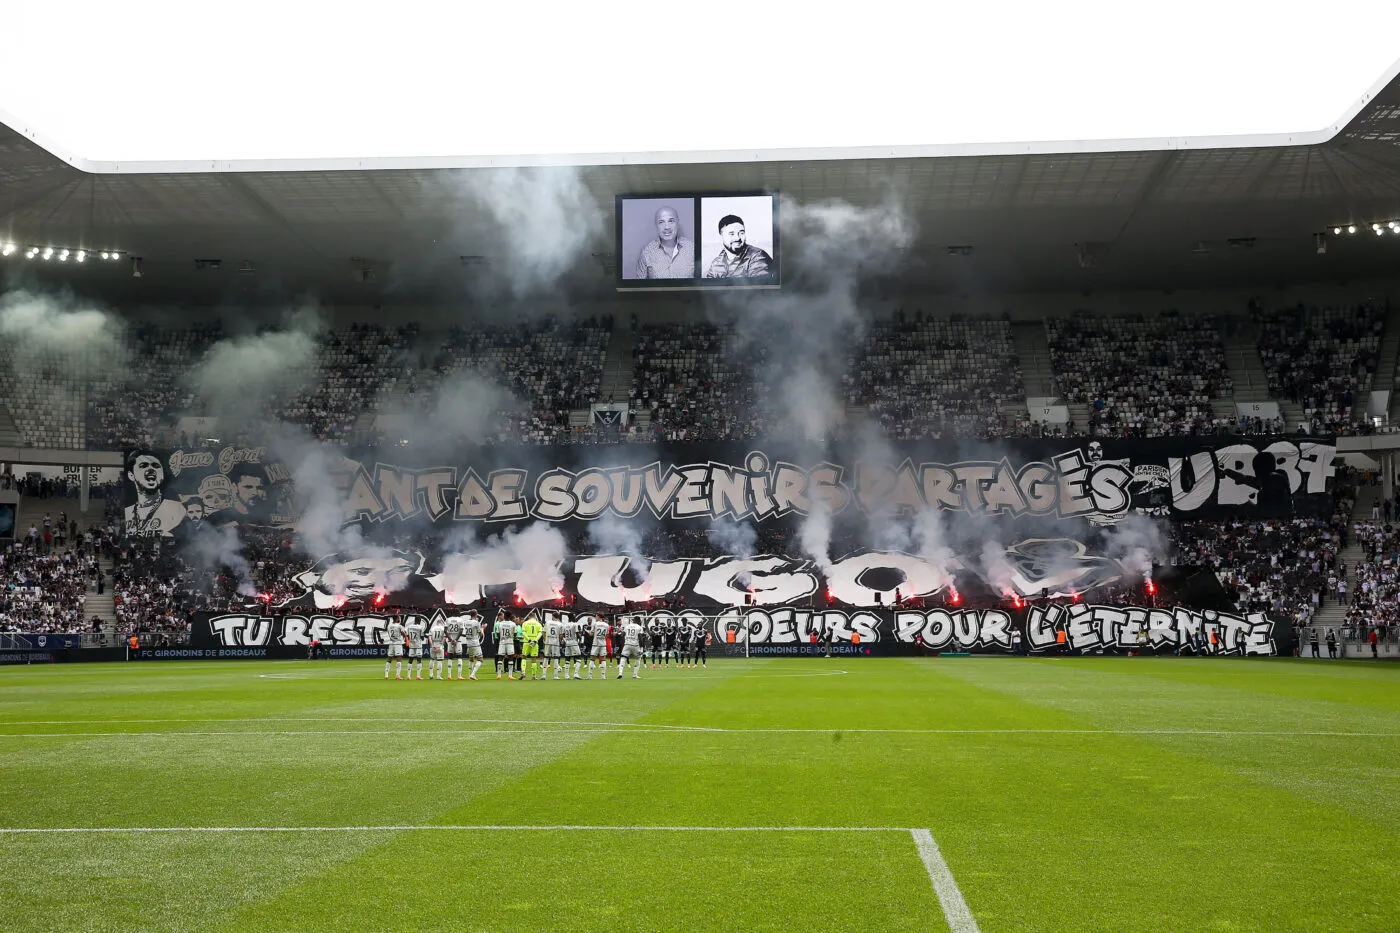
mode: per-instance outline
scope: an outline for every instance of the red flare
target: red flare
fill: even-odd
[[[340,594],[334,597],[333,603],[335,608],[341,608],[347,601],[347,596]]]
[[[382,592],[376,591],[373,602],[375,606],[382,606],[385,600],[385,594]]]
[[[1019,596],[1015,596],[1013,599],[1013,604],[1015,608],[1019,609],[1023,607],[1023,602]]]
[[[1147,593],[1151,594],[1155,594],[1155,586],[1152,580],[1148,579],[1146,582],[1146,589]]]
[[[1080,594],[1076,592],[1072,591],[1072,598],[1075,603],[1080,602]]]
[[[951,592],[951,602],[954,606],[960,604],[960,596],[959,592],[955,588]]]

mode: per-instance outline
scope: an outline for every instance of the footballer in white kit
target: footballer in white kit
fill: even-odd
[[[634,620],[630,620],[621,627],[624,641],[620,658],[618,664],[618,679],[622,678],[629,660],[634,661],[634,669],[633,678],[638,680],[643,661],[643,651],[641,646],[644,631],[642,626]]]
[[[598,617],[591,623],[592,635],[592,646],[588,663],[588,679],[592,679],[595,663],[598,668],[603,679],[606,680],[606,667],[608,656],[607,640],[612,628],[605,619]]]
[[[476,681],[476,674],[483,662],[482,640],[484,633],[484,623],[474,616],[468,616],[461,621],[462,631],[459,649],[471,663],[468,679]],[[458,676],[461,677],[461,659],[459,658]]]
[[[429,679],[442,679],[446,642],[446,629],[441,619],[437,619],[432,624],[426,634],[430,652],[429,659]]]
[[[544,663],[546,674],[551,661],[553,661],[554,679],[560,679],[560,669],[562,653],[562,627],[564,623],[556,617],[549,617],[544,626]]]
[[[497,642],[496,665],[497,677],[500,681],[503,669],[510,681],[515,679],[512,666],[513,659],[516,654],[515,639],[515,621],[505,615],[495,623],[493,632]]]
[[[393,618],[386,627],[385,638],[388,648],[385,671],[385,679],[389,678],[391,665],[395,663],[394,659],[397,659],[397,670],[394,679],[402,679],[403,659],[405,647],[405,630],[399,619]]]
[[[569,664],[572,660],[573,668],[573,679],[582,679],[580,672],[582,666],[580,641],[581,629],[581,623],[571,620],[562,623],[562,634],[565,678],[569,678]]]
[[[409,676],[412,680],[414,673],[414,662],[417,661],[417,679],[422,681],[422,664],[425,630],[422,620],[416,617],[411,617],[405,628],[408,646],[408,658]]]

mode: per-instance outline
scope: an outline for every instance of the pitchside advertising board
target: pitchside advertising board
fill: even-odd
[[[1183,650],[1230,656],[1291,655],[1294,638],[1292,628],[1258,613],[1240,615],[1225,611],[1077,603],[1038,604],[1017,609],[820,610],[780,607],[735,610],[708,615],[697,610],[626,612],[604,616],[616,626],[630,622],[701,626],[713,651],[754,656],[798,656],[824,652],[828,636],[835,654],[846,656],[914,655],[933,652],[1007,653],[1165,653]],[[314,640],[327,648],[384,650],[389,622],[416,617],[426,626],[451,620],[486,626],[487,633],[504,610],[465,612],[442,609],[404,615],[254,614],[198,614],[192,622],[192,649],[303,650]],[[530,610],[543,624],[556,620],[593,623],[596,614],[545,610]],[[508,617],[521,620],[527,613],[510,611]]]

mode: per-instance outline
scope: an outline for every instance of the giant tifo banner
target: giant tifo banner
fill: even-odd
[[[126,534],[174,537],[206,523],[295,526],[309,492],[296,489],[291,477],[314,472],[317,486],[337,490],[345,522],[511,525],[533,521],[556,523],[642,518],[702,525],[718,519],[758,523],[802,518],[813,513],[895,516],[925,511],[1112,524],[1133,513],[1183,518],[1262,517],[1326,514],[1336,447],[1332,438],[1210,436],[1154,439],[1020,439],[988,443],[940,441],[891,442],[875,457],[832,462],[829,451],[779,445],[685,444],[482,448],[465,451],[457,464],[411,463],[401,451],[316,458],[316,468],[286,463],[267,447],[127,451],[124,470]]]
[[[616,625],[633,620],[644,624],[688,623],[704,628],[711,652],[771,656],[826,653],[824,642],[829,634],[832,654],[844,656],[901,655],[941,652],[1005,653],[1163,653],[1184,651],[1220,655],[1291,655],[1293,648],[1293,628],[1256,613],[1241,615],[1223,611],[1077,603],[1025,605],[1018,609],[900,609],[870,610],[802,609],[789,607],[734,609],[710,615],[697,610],[622,612],[604,617]],[[196,648],[279,648],[308,646],[313,638],[326,647],[385,646],[387,626],[394,617],[386,614],[331,615],[312,612],[301,614],[197,614],[192,621],[191,645]],[[427,625],[452,618],[486,624],[486,631],[504,610],[473,611],[437,610],[416,614]],[[541,622],[558,619],[592,622],[595,614],[531,609]],[[509,610],[511,617],[522,620],[525,612]],[[494,650],[488,641],[483,647],[488,655]]]

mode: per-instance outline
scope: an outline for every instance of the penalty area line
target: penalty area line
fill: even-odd
[[[980,929],[965,901],[948,865],[929,829],[911,829],[910,832],[948,923],[951,933],[980,933]]]

